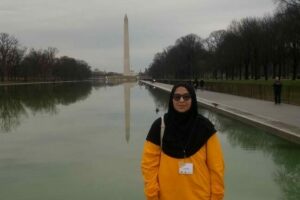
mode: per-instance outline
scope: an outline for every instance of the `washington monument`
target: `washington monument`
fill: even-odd
[[[122,75],[127,76],[131,75],[130,74],[130,64],[129,47],[129,38],[128,23],[128,19],[126,14],[125,13],[124,24],[124,74]]]

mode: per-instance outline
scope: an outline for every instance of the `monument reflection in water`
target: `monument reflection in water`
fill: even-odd
[[[125,115],[125,137],[127,142],[129,142],[130,136],[130,92],[131,84],[129,83],[125,83],[123,84],[124,88],[124,99]]]

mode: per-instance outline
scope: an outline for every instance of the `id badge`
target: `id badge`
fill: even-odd
[[[179,174],[183,174],[184,176],[184,174],[188,175],[193,174],[193,163],[189,163],[181,162],[179,164]]]

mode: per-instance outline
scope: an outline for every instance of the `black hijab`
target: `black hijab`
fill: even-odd
[[[163,141],[162,149],[164,153],[172,157],[176,158],[180,158],[189,157],[196,153],[207,141],[216,131],[213,125],[209,120],[198,113],[196,95],[194,89],[189,85],[182,83],[176,85],[173,87],[170,95],[169,102],[168,112],[164,116],[165,125],[166,125],[164,134]],[[179,87],[185,87],[191,96],[191,102],[192,100],[191,108],[187,111],[183,113],[176,111],[173,105],[173,98],[175,91]],[[152,125],[147,136],[147,140],[155,144],[160,145],[160,134],[161,118],[157,118]]]

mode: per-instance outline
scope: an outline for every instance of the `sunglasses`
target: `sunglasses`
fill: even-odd
[[[174,93],[173,98],[175,101],[180,101],[180,100],[182,97],[184,101],[187,101],[191,99],[191,98],[190,94],[182,94],[184,95],[179,94],[175,94]]]

